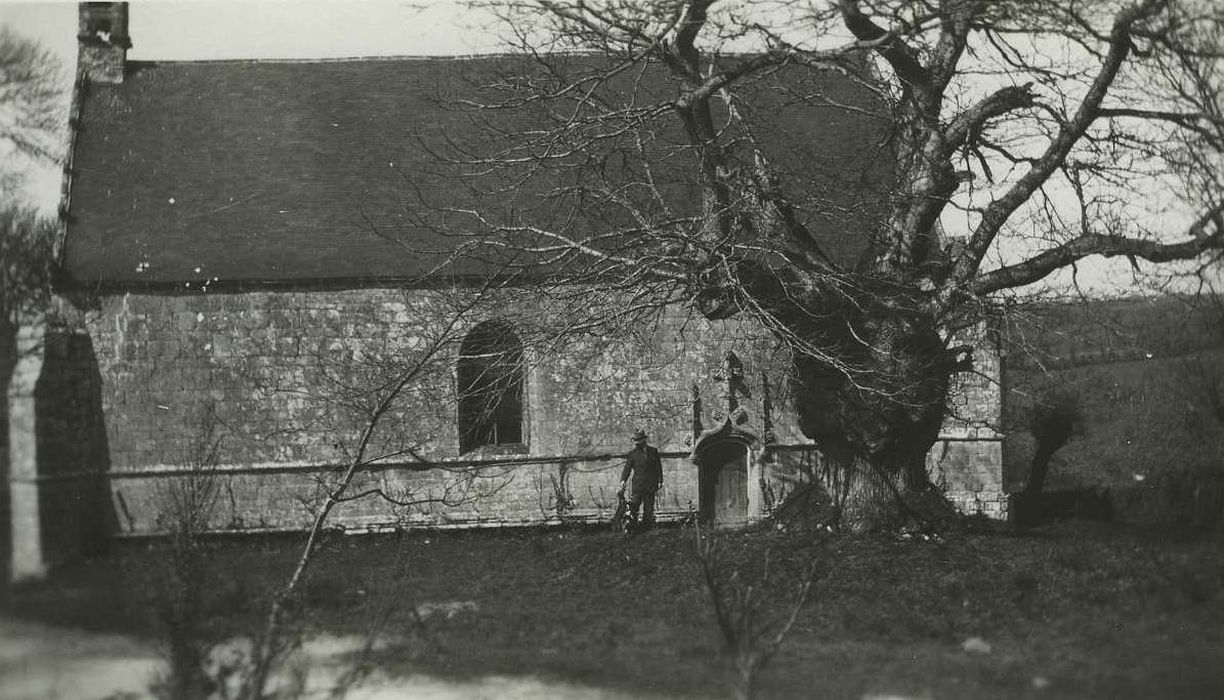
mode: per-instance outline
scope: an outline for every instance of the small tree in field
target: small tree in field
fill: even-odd
[[[512,251],[558,283],[591,282],[642,307],[687,304],[713,320],[749,313],[792,351],[792,393],[803,431],[836,467],[850,494],[843,517],[852,528],[885,527],[914,509],[898,507],[897,498],[934,504],[924,462],[943,422],[950,379],[973,365],[973,346],[958,344],[957,332],[979,321],[994,299],[1094,256],[1126,258],[1135,269],[1208,257],[1224,248],[1224,201],[1220,184],[1224,126],[1219,100],[1224,7],[1202,0],[840,0],[805,4],[700,0],[594,3],[564,0],[477,3],[499,11],[522,58],[504,60],[496,76],[473,76],[481,90],[455,106],[488,126],[485,138],[449,145],[440,155],[471,184],[472,205],[435,207],[447,229],[464,231],[481,250]],[[826,122],[838,140],[859,133],[852,158],[820,160],[838,145],[821,141]],[[826,245],[832,233],[847,239],[858,255],[846,260]]]
[[[156,496],[159,507],[156,524],[169,538],[168,553],[154,574],[158,579],[154,587],[155,603],[165,634],[169,669],[153,690],[159,697],[178,700],[194,700],[208,697],[215,680],[206,676],[204,662],[209,647],[203,629],[207,614],[203,602],[205,584],[203,580],[209,565],[204,535],[208,530],[220,486],[215,471],[221,440],[215,405],[209,403],[202,406],[186,428],[189,432],[189,442],[183,456],[187,473],[182,477],[162,484]]]
[[[1024,490],[1026,494],[1034,495],[1042,493],[1054,454],[1071,440],[1077,426],[1082,420],[1077,397],[1071,394],[1056,392],[1047,392],[1034,405],[1029,423],[1029,430],[1035,440],[1035,451]]]
[[[818,573],[819,562],[813,555],[801,565],[776,555],[772,545],[742,561],[734,561],[735,555],[725,553],[726,544],[715,532],[703,532],[699,527],[695,530],[697,556],[725,652],[731,657],[735,672],[733,690],[736,700],[752,700],[760,675],[781,647],[807,601],[811,586]],[[797,565],[802,568],[797,573],[792,570]]]

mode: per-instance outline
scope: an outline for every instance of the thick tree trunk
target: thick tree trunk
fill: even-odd
[[[915,511],[910,505],[917,495],[926,491],[925,474],[916,480],[910,471],[894,471],[865,457],[854,457],[845,462],[828,460],[820,473],[821,484],[830,499],[835,523],[843,530],[855,532],[890,530],[904,527],[916,518]]]
[[[914,329],[903,336],[894,321],[886,319],[859,329],[855,336],[876,348],[853,359],[850,372],[829,368],[826,364],[801,358],[795,365],[795,398],[803,432],[817,443],[825,459],[822,477],[840,527],[854,531],[875,531],[922,524],[932,516],[947,513],[947,504],[931,484],[926,469],[926,456],[937,439],[944,415],[946,397],[952,366],[934,328]],[[888,329],[884,334],[864,335],[871,329]]]
[[[890,282],[859,278],[852,287],[831,288],[822,280],[781,278],[775,271],[762,274],[740,269],[741,287],[783,327],[795,350],[791,389],[802,432],[815,441],[824,458],[824,484],[842,527],[858,531],[891,529],[935,514],[950,514],[950,507],[931,484],[926,471],[926,456],[937,439],[944,417],[949,381],[959,365],[940,334],[938,319],[926,310],[917,291]]]

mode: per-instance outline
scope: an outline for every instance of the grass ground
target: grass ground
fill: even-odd
[[[875,693],[940,698],[1214,698],[1224,696],[1224,549],[1218,540],[1176,540],[1103,527],[1065,527],[1023,535],[965,534],[937,543],[878,538],[831,538],[817,547],[807,540],[767,533],[730,535],[724,544],[731,559],[749,559],[772,547],[777,571],[815,555],[824,562],[819,580],[781,652],[763,674],[761,698],[858,698]],[[326,543],[302,598],[302,618],[310,630],[361,634],[377,624],[383,633],[398,634],[402,642],[380,653],[379,665],[389,673],[423,672],[440,676],[531,675],[624,690],[701,697],[725,696],[729,676],[688,529],[666,529],[627,539],[605,531],[552,530],[428,533],[380,537],[337,537]],[[0,609],[6,615],[98,630],[157,636],[154,594],[166,551],[156,542],[124,542],[106,556],[62,571],[45,583],[5,590]],[[263,610],[262,597],[290,568],[299,541],[286,539],[221,541],[210,544],[210,572],[203,580],[209,633],[218,637],[251,632]],[[477,607],[426,619],[423,631],[412,623],[411,611],[421,604],[472,601]],[[991,653],[969,653],[961,647],[970,636],[990,642]]]

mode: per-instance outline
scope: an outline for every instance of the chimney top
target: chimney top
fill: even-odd
[[[83,43],[130,48],[131,42],[128,33],[128,2],[83,2],[80,3],[78,40]]]
[[[94,83],[123,83],[126,52],[132,46],[128,31],[128,2],[81,2],[79,6],[79,29],[78,33],[79,55],[79,69],[83,77]]]

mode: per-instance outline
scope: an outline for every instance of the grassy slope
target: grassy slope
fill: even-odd
[[[765,673],[761,697],[860,697],[867,693],[902,693],[942,698],[1069,698],[1220,697],[1224,692],[1224,553],[1217,542],[1169,542],[1116,531],[1063,531],[1022,538],[993,535],[961,536],[943,545],[866,538],[829,540],[820,558],[837,564],[818,585],[784,649]],[[403,645],[387,652],[382,665],[393,672],[424,671],[440,675],[534,674],[601,686],[702,697],[725,696],[726,668],[694,556],[691,530],[666,530],[627,540],[609,533],[552,531],[416,534],[398,538],[339,538],[328,543],[304,597],[310,626],[335,632],[362,632],[386,612],[384,631],[405,632]],[[64,572],[47,584],[8,591],[1,602],[5,613],[89,627],[155,634],[148,593],[163,555],[156,549],[128,545],[111,556]],[[206,582],[214,634],[234,634],[250,628],[260,612],[259,593],[283,574],[292,559],[292,541],[248,542],[220,543],[214,551],[216,573]],[[480,609],[427,624],[436,646],[425,644],[406,618],[416,603],[473,600]],[[774,544],[782,562],[796,561],[816,551],[800,541],[749,533],[728,542],[743,557]],[[989,655],[967,654],[959,645],[970,636],[984,636],[995,648]],[[1033,687],[1035,675],[1050,680],[1043,691]]]
[[[1005,409],[1005,472],[1010,489],[1023,487],[1033,451],[1033,441],[1027,431],[1034,401],[1055,391],[1076,397],[1083,419],[1070,443],[1054,456],[1047,487],[1051,489],[1091,486],[1120,487],[1170,471],[1219,473],[1224,463],[1224,428],[1204,411],[1203,390],[1213,387],[1224,397],[1224,328],[1214,310],[1190,307],[1193,300],[1169,297],[1146,300],[1124,300],[1048,307],[1019,313],[1009,324]]]

